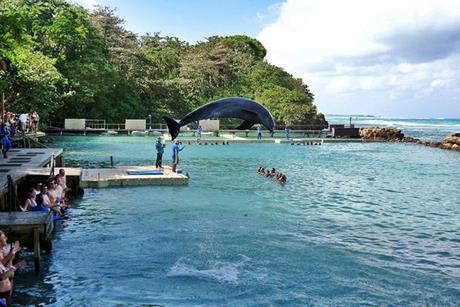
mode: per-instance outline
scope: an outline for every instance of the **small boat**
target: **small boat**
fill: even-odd
[[[118,133],[118,132],[113,130],[109,130],[105,133],[107,133],[107,135],[117,135]]]

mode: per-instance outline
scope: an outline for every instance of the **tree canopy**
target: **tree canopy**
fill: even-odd
[[[98,6],[92,13],[77,5],[61,0],[0,0],[0,91],[5,94],[7,110],[18,112],[38,111],[43,119],[62,122],[64,118],[83,118],[104,119],[110,122],[120,122],[127,118],[145,118],[150,114],[158,121],[165,113],[179,118],[194,108],[212,100],[228,96],[243,96],[257,100],[271,111],[278,125],[308,125],[322,128],[327,126],[324,116],[318,112],[313,104],[314,97],[308,86],[282,69],[265,61],[266,49],[258,40],[244,35],[214,36],[196,44],[190,44],[175,37],[163,36],[158,32],[139,36],[125,29],[122,20],[112,8]]]

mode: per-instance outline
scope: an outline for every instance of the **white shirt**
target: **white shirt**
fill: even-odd
[[[27,122],[28,118],[28,114],[26,113],[22,113],[24,114],[20,114],[19,119],[19,121],[23,123]]]

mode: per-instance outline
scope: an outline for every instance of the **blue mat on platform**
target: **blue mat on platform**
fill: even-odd
[[[127,171],[128,175],[162,175],[163,173],[159,170],[129,170]]]

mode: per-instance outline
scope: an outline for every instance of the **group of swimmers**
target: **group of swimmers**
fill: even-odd
[[[52,211],[55,217],[55,221],[65,217],[64,212],[69,206],[68,200],[66,197],[66,193],[70,190],[66,185],[64,169],[60,169],[59,174],[51,178],[47,182],[41,183],[37,183],[28,190],[27,196],[19,206],[20,210],[24,212],[29,211]]]
[[[298,143],[292,142],[291,141],[291,145],[322,145],[322,141],[317,142],[309,141],[304,141],[300,142],[296,142]]]
[[[205,142],[197,141],[197,144],[200,145],[219,145],[219,142]],[[222,145],[229,145],[229,142],[228,141],[224,141],[223,140]],[[190,145],[190,142],[189,143]]]
[[[285,184],[287,180],[286,175],[280,172],[278,172],[275,168],[264,170],[266,169],[260,166],[257,170],[257,173],[260,175],[265,177],[274,179],[278,181],[279,183],[284,184]]]

